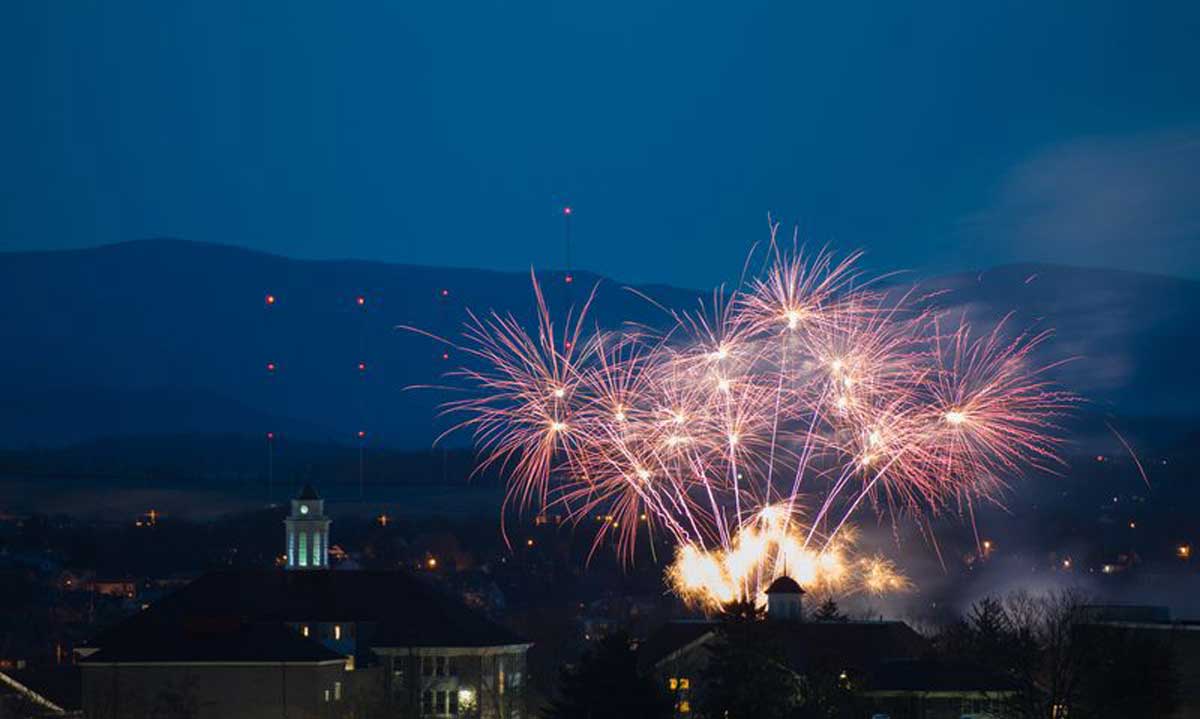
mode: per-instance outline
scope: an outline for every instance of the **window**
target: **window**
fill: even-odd
[[[288,555],[287,560],[288,566],[295,566],[295,532],[289,529],[287,539]]]
[[[421,672],[423,677],[429,677],[433,675],[433,656],[423,656],[421,659]]]
[[[313,535],[313,545],[312,566],[318,567],[323,565],[321,553],[321,544],[322,536],[320,532],[315,532]]]
[[[457,664],[455,658],[451,656],[446,658],[446,676],[457,676]]]
[[[679,679],[678,688],[685,691],[690,689],[690,681],[688,677],[684,677]]]
[[[304,637],[310,637],[310,629],[308,625],[302,625],[301,632]]]
[[[333,634],[335,640],[341,640],[342,636],[342,629],[340,624],[335,624],[333,628]]]
[[[299,558],[299,566],[306,567],[308,560],[308,551],[307,532],[301,532],[299,535],[299,548],[298,552]]]
[[[448,707],[448,699],[446,691],[440,690],[436,692],[436,714],[446,714]]]
[[[325,689],[324,692],[324,701],[328,703],[331,699],[331,694],[329,689]]]
[[[448,714],[456,716],[459,712],[459,691],[450,691],[448,694]]]
[[[669,690],[674,691],[678,689],[678,679],[674,677],[668,678],[668,686]]]
[[[428,690],[427,690],[422,693],[422,714],[427,715],[433,715],[433,692]]]
[[[338,701],[342,700],[342,682],[338,681],[334,683],[334,699]]]
[[[679,713],[684,714],[690,713],[690,702],[687,700],[683,700],[679,702]]]

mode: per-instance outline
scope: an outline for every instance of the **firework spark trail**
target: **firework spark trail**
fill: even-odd
[[[1030,355],[1048,339],[1048,332],[1007,334],[1006,322],[980,335],[961,319],[951,323],[911,292],[873,290],[856,269],[857,254],[840,260],[827,250],[811,256],[777,245],[773,232],[763,273],[727,295],[721,288],[695,312],[667,311],[673,325],[663,334],[629,325],[618,333],[586,328],[594,290],[580,310],[557,327],[534,276],[538,323],[532,335],[512,315],[470,315],[459,348],[481,366],[451,373],[469,386],[470,396],[444,404],[444,411],[465,416],[453,429],[470,430],[484,455],[481,468],[496,465],[507,475],[506,508],[560,508],[575,522],[594,515],[601,519],[593,551],[611,534],[621,557],[631,561],[641,529],[666,532],[677,548],[671,583],[683,597],[711,606],[735,597],[758,599],[764,586],[785,571],[826,592],[892,592],[907,585],[894,566],[880,557],[855,558],[852,519],[865,505],[895,521],[909,515],[924,525],[940,511],[972,512],[979,502],[994,502],[1021,468],[1050,469],[1059,463],[1057,418],[1072,407],[1075,397],[1054,387]]]

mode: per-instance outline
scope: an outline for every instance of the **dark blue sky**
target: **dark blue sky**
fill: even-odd
[[[956,3],[635,2],[321,2],[8,0],[0,5],[0,249],[73,247],[155,236],[224,242],[305,257],[352,257],[509,269],[563,264],[560,205],[574,205],[577,265],[625,279],[707,286],[735,275],[751,242],[764,238],[768,210],[815,242],[868,250],[873,267],[942,271],[1020,260],[1047,260],[1200,276],[1200,42],[1200,4],[1192,2]]]

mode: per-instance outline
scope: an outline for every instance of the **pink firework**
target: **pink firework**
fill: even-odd
[[[847,559],[853,515],[867,507],[887,516],[924,518],[949,508],[971,512],[980,501],[996,501],[1006,485],[1025,468],[1046,469],[1058,462],[1056,418],[1072,406],[1074,397],[1052,386],[1031,356],[1047,334],[1005,334],[1005,324],[978,335],[963,321],[951,325],[923,298],[864,282],[854,260],[783,249],[772,240],[763,273],[693,311],[668,311],[669,325],[663,333],[635,327],[611,331],[588,329],[587,316],[593,295],[557,326],[536,280],[537,324],[532,333],[512,315],[472,315],[456,347],[476,361],[453,374],[468,385],[468,396],[445,404],[446,412],[464,417],[453,429],[471,431],[484,457],[482,466],[499,465],[508,476],[507,506],[542,511],[556,507],[575,519],[600,517],[595,547],[611,536],[620,555],[629,560],[644,531],[666,533],[680,549],[671,574],[680,593],[712,602],[733,593],[752,598],[787,565],[810,567],[814,583],[875,591],[905,584],[882,559]]]

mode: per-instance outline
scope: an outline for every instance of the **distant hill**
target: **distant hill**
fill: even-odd
[[[404,391],[411,385],[436,383],[464,358],[443,356],[444,346],[395,326],[412,324],[444,337],[457,337],[467,309],[512,311],[520,317],[533,317],[533,297],[528,274],[435,268],[359,261],[300,261],[227,246],[171,240],[150,240],[72,251],[0,253],[0,302],[6,309],[0,328],[0,447],[63,444],[112,435],[276,432],[305,440],[353,442],[360,428],[375,446],[427,448],[446,423],[434,422],[438,404],[449,397],[436,391]],[[602,284],[594,312],[596,321],[612,327],[624,319],[661,324],[662,311],[616,284],[578,271],[568,285],[562,273],[542,273],[547,299],[557,306],[582,302],[597,281]],[[666,288],[641,288],[674,306],[691,305],[697,293]]]
[[[278,432],[299,439],[351,443],[360,428],[375,446],[425,449],[445,423],[433,420],[444,393],[404,390],[406,386],[434,383],[461,358],[442,359],[443,348],[426,338],[394,328],[402,324],[416,325],[443,336],[455,336],[468,307],[482,312],[493,308],[531,318],[533,299],[527,274],[437,268],[358,261],[301,261],[220,245],[153,239],[75,251],[0,253],[0,411],[0,446],[59,445],[107,436]],[[1124,272],[1023,265],[922,280],[922,288],[945,290],[938,303],[986,324],[1013,310],[1015,327],[1055,327],[1054,354],[1079,357],[1060,372],[1064,383],[1093,400],[1092,411],[1125,416],[1195,418],[1200,389],[1192,367],[1200,345],[1200,282]],[[556,306],[582,301],[593,284],[600,282],[594,320],[608,327],[625,320],[662,324],[662,311],[615,282],[578,271],[569,286],[561,273],[541,273],[548,299]],[[674,308],[690,308],[703,293],[666,287],[641,287],[636,289]]]

